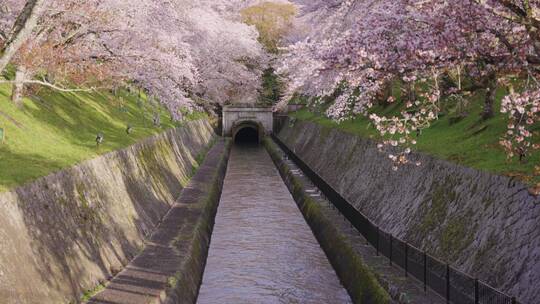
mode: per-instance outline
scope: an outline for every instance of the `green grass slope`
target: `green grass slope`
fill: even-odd
[[[137,96],[122,91],[116,97],[108,92],[70,93],[61,93],[49,90],[41,90],[39,94],[24,99],[23,108],[16,107],[10,100],[11,87],[7,85],[0,85],[0,128],[5,129],[5,139],[0,144],[0,193],[14,187],[96,156],[131,145],[142,139],[179,125],[172,122],[165,109],[149,103],[144,97],[139,101]],[[154,112],[161,113],[161,127],[156,127],[153,123]],[[104,134],[104,141],[98,148],[95,140],[98,133]],[[134,128],[131,134],[127,134],[126,129],[129,124]],[[200,118],[202,114],[194,114],[190,119]]]
[[[468,115],[464,118],[456,122],[452,120],[452,115],[443,116],[419,136],[416,150],[466,166],[502,175],[513,176],[529,184],[535,184],[540,182],[540,173],[536,167],[540,165],[540,151],[536,151],[530,156],[525,163],[521,163],[517,160],[508,160],[505,152],[498,142],[506,131],[508,121],[506,117],[499,112],[500,106],[500,99],[504,92],[500,92],[499,100],[495,108],[496,114],[494,118],[484,121],[479,118],[482,108],[483,93],[479,92],[472,96],[467,109]],[[311,121],[330,128],[337,128],[343,131],[378,140],[380,137],[367,118],[361,117],[343,122],[339,124],[327,118],[304,109],[292,115],[301,120]],[[397,103],[390,106],[374,108],[374,112],[381,114],[391,115],[400,112],[402,104]],[[536,138],[540,137],[540,126],[536,125],[534,130]]]

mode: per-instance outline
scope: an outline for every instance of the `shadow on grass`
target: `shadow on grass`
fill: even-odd
[[[36,107],[25,107],[24,111],[34,119],[54,129],[58,134],[62,134],[75,144],[91,148],[96,146],[95,138],[98,133],[103,133],[105,137],[104,145],[109,148],[115,148],[128,145],[136,141],[137,137],[141,137],[152,134],[154,132],[143,130],[142,136],[129,136],[125,131],[128,124],[134,124],[126,113],[121,113],[112,105],[105,95],[99,94],[88,95],[70,94],[54,94],[42,98],[40,102],[36,102]]]
[[[33,179],[44,176],[55,170],[60,170],[63,166],[62,162],[49,159],[39,154],[28,154],[16,153],[14,152],[6,146],[0,145],[0,173],[0,193],[4,188],[6,189],[26,182],[30,179]],[[20,174],[20,170],[24,170],[24,175]]]

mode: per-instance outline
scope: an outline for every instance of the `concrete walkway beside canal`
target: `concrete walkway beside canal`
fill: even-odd
[[[265,149],[258,146],[234,146],[230,158],[219,208],[212,237],[208,259],[198,300],[198,304],[287,303],[351,303],[350,299],[290,194]]]

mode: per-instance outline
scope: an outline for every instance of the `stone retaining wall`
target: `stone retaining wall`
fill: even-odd
[[[230,146],[230,141],[220,140],[210,151],[201,167],[149,239],[145,248],[126,268],[107,285],[106,289],[90,300],[88,304],[162,304],[195,304],[203,275],[216,213],[220,198],[227,165]]]
[[[422,162],[422,166],[401,168],[398,172],[393,172],[386,155],[378,151],[374,142],[360,137],[306,122],[286,123],[279,136],[292,150],[339,192],[382,228],[462,270],[518,298],[523,303],[540,303],[540,199],[530,195],[525,185],[503,176],[498,176],[461,166],[420,154],[413,155]]]
[[[151,138],[120,151],[110,153],[43,178],[8,192],[0,193],[0,282],[0,302],[8,304],[15,303],[60,303],[77,302],[84,291],[95,288],[97,284],[115,275],[135,256],[142,250],[144,241],[160,222],[177,198],[199,165],[197,161],[207,150],[214,138],[213,130],[207,121],[201,120],[188,123],[182,127]]]

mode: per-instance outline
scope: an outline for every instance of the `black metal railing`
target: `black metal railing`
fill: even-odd
[[[382,255],[388,258],[390,264],[398,266],[404,270],[404,275],[414,277],[422,283],[425,291],[429,288],[444,298],[448,303],[467,304],[518,304],[517,300],[470,276],[455,269],[448,264],[441,261],[384,231],[367,218],[363,213],[358,210],[329,185],[325,180],[316,173],[294,153],[276,136],[272,135],[273,139],[290,158],[319,189],[322,193],[364,237],[368,243],[375,247],[376,255]]]

